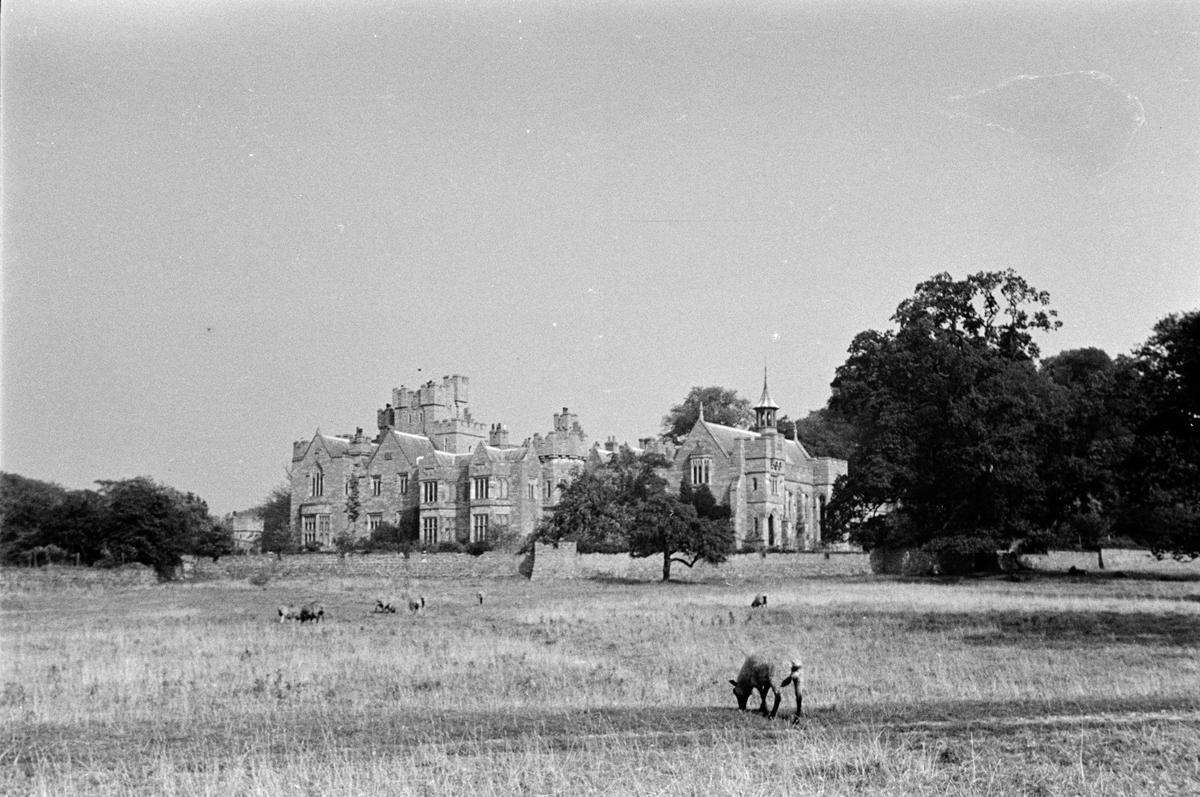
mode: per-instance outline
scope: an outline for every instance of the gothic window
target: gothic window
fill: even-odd
[[[706,485],[711,484],[711,477],[712,461],[711,457],[699,457],[691,459],[691,482],[695,485]]]
[[[473,479],[473,500],[483,500],[489,498],[489,479],[485,476],[483,477],[477,477]]]
[[[487,540],[488,524],[489,519],[487,514],[475,514],[472,519],[472,525],[470,537],[470,542],[483,542]]]
[[[535,498],[536,484],[535,482],[530,482],[528,485],[528,498],[532,500]]]
[[[438,482],[433,480],[422,482],[422,503],[434,503],[438,501]]]
[[[543,499],[550,499],[552,495],[552,482],[548,480],[544,482],[543,489]]]
[[[398,492],[405,495],[408,491],[408,483],[409,479],[407,474],[397,474],[398,482]]]
[[[372,487],[372,496],[380,496],[382,491],[382,475],[371,475]]]
[[[302,519],[302,541],[306,544],[316,542],[316,515],[304,515]]]
[[[422,542],[427,543],[436,543],[438,531],[438,519],[435,517],[427,517],[422,519]]]
[[[316,516],[317,518],[317,533],[318,541],[325,543],[330,542],[331,537],[330,514],[320,514]]]
[[[372,532],[378,529],[382,522],[382,513],[370,513],[368,516],[368,530]]]
[[[324,479],[323,472],[319,469],[312,472],[310,476],[311,484],[311,496],[316,497],[323,496],[323,485]]]

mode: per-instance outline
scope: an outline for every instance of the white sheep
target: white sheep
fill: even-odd
[[[278,609],[279,622],[282,623],[288,620],[298,620],[300,617],[300,609],[293,605],[284,604],[279,606]]]
[[[796,716],[802,716],[803,683],[804,679],[802,658],[797,654],[785,658],[786,663],[777,669],[788,673],[776,687],[775,682],[776,666],[771,662],[775,661],[761,654],[750,654],[743,664],[736,680],[730,680],[740,710],[745,712],[749,697],[755,690],[759,692],[762,701],[760,712],[768,718],[774,718],[781,701],[780,689],[792,685],[797,707]],[[767,693],[774,693],[774,702],[768,713],[767,707]]]

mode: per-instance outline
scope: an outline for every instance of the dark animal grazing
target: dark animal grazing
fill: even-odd
[[[1071,566],[1067,572],[1071,575],[1087,575],[1087,570],[1077,568],[1076,566]]]
[[[374,612],[379,613],[396,613],[396,600],[389,598],[381,598],[376,601]]]
[[[751,604],[750,604],[752,608],[765,607],[767,604],[767,596],[764,594],[758,595],[753,599]]]
[[[410,597],[407,600],[408,609],[410,613],[415,615],[421,613],[425,607],[425,599],[423,595],[418,598]]]
[[[323,620],[324,612],[323,604],[316,602],[310,602],[303,605],[300,609],[300,614],[299,619],[301,623],[312,621],[313,622],[320,622]]]
[[[298,607],[291,605],[280,605],[278,608],[278,613],[280,624],[288,620],[296,620],[300,619],[300,610]]]
[[[799,655],[791,656],[785,667],[787,674],[777,688],[774,681],[775,666],[764,657],[757,654],[751,654],[746,658],[736,680],[730,680],[740,710],[745,712],[749,697],[754,691],[758,691],[762,702],[759,710],[765,717],[774,718],[781,701],[780,689],[792,685],[797,705],[796,716],[802,716],[803,666]],[[767,706],[768,692],[774,695],[774,703],[768,712]]]

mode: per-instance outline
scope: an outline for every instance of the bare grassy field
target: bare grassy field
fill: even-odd
[[[723,585],[495,582],[395,584],[369,579],[207,583],[27,590],[12,586],[3,597],[0,792],[39,795],[443,795],[578,794],[1079,795],[1200,793],[1200,582],[1040,577],[1021,583],[996,580],[927,583],[861,578]],[[801,650],[808,666],[806,717],[793,724],[790,695],[775,722],[738,712],[728,682],[749,649]],[[426,596],[429,609],[421,616],[371,614],[376,596],[403,595],[406,588]],[[323,600],[328,622],[303,626],[276,622],[277,603]],[[771,596],[768,610],[748,608],[756,591]]]

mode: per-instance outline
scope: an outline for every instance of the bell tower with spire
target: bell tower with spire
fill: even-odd
[[[779,406],[770,398],[767,385],[767,371],[764,366],[764,384],[763,391],[758,403],[754,408],[756,415],[755,431],[766,434],[776,432],[776,416]]]

